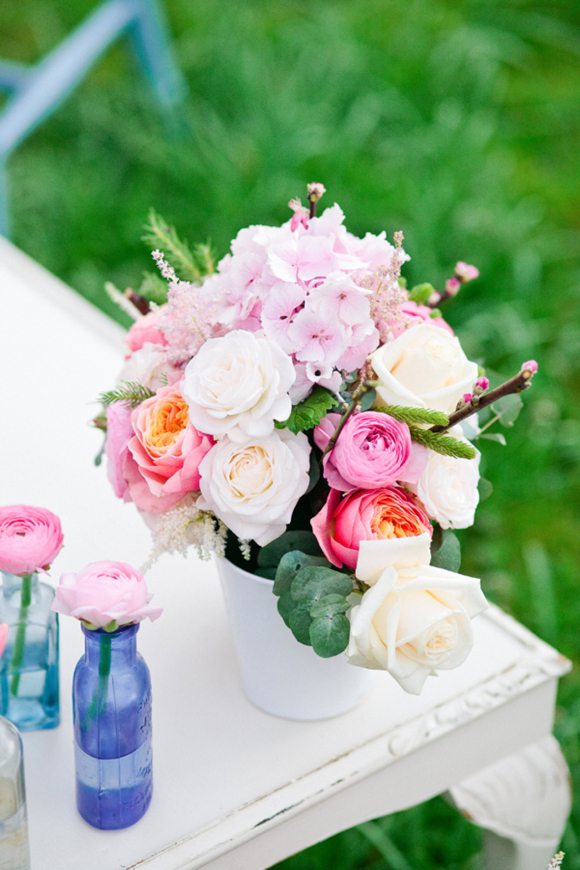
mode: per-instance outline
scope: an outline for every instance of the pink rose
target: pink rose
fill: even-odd
[[[388,330],[392,335],[395,338],[410,327],[423,322],[428,322],[447,331],[452,335],[454,334],[452,329],[446,321],[442,317],[431,318],[432,310],[428,305],[418,305],[414,301],[409,300],[401,305],[401,314],[403,316],[399,319],[389,319],[386,323]]]
[[[29,574],[47,568],[62,548],[63,537],[59,518],[46,509],[23,505],[0,507],[0,570],[17,575]]]
[[[127,345],[132,353],[142,348],[145,343],[149,343],[157,345],[166,346],[167,341],[164,334],[161,329],[161,319],[162,315],[159,308],[146,314],[133,323],[128,332],[125,338]]]
[[[157,619],[161,614],[163,609],[149,605],[153,595],[148,593],[145,580],[140,572],[127,564],[113,561],[99,561],[88,565],[78,574],[63,574],[55,591],[55,597],[51,609],[60,614],[72,616],[95,628],[102,628],[113,624],[113,631],[117,626],[141,622],[144,618]]]
[[[2,623],[0,626],[0,659],[5,649],[8,634],[9,630],[9,626],[8,623]]]
[[[123,466],[123,475],[127,481],[131,497],[140,509],[155,512],[164,511],[178,502],[188,493],[199,489],[199,463],[214,444],[213,438],[198,431],[189,421],[188,407],[181,393],[179,384],[162,387],[154,396],[144,401],[132,412],[131,421],[135,435],[128,442],[130,456],[126,457]]]
[[[356,569],[360,540],[381,540],[416,536],[428,532],[431,536],[432,528],[428,518],[416,499],[401,486],[394,485],[374,490],[353,490],[341,500],[339,491],[332,489],[325,506],[311,521],[313,531],[324,553],[330,562],[339,568],[344,562],[352,571]]]
[[[125,501],[131,501],[128,485],[123,475],[123,466],[128,450],[128,442],[134,435],[131,419],[132,410],[125,402],[114,402],[108,406],[106,411],[107,425],[107,433],[105,445],[105,451],[107,458],[107,476],[112,485],[115,495]]]
[[[334,447],[324,458],[324,475],[331,487],[343,491],[348,491],[357,488],[374,489],[400,481],[416,483],[425,466],[427,459],[427,449],[411,441],[408,424],[399,422],[383,412],[369,411],[353,414],[343,427]],[[340,419],[338,414],[329,414],[314,430],[314,442],[324,451]]]

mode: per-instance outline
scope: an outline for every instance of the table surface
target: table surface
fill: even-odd
[[[282,720],[255,709],[243,696],[214,563],[165,555],[147,572],[148,585],[165,614],[155,623],[142,623],[137,642],[151,670],[153,691],[154,795],[145,819],[126,831],[102,832],[89,827],[75,811],[71,694],[72,671],[84,647],[80,628],[74,619],[61,618],[61,724],[56,730],[23,734],[33,870],[109,870],[139,867],[156,870],[199,867],[280,823],[281,814],[291,815],[366,776],[476,720],[538,686],[555,682],[568,666],[557,653],[495,608],[474,620],[475,648],[464,667],[429,680],[421,697],[406,695],[386,673],[375,673],[372,694],[354,711],[332,720],[306,723]],[[66,543],[50,571],[53,585],[62,572],[77,571],[90,561],[110,558],[141,566],[150,552],[150,535],[132,505],[120,502],[112,493],[104,468],[92,464],[103,436],[88,424],[99,408],[95,397],[115,384],[123,353],[122,330],[6,241],[0,238],[0,296],[3,313],[0,330],[0,381],[1,387],[0,472],[2,504],[25,503],[48,507],[61,518]],[[522,710],[519,740],[534,740],[551,729],[551,708],[531,717]],[[507,736],[486,755],[483,748],[457,766],[465,775],[513,748]],[[456,781],[443,773],[437,781],[447,787]]]

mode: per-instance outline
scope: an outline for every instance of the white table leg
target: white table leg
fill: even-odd
[[[549,735],[540,741],[490,766],[450,790],[452,803],[471,821],[484,829],[484,870],[545,870],[558,847],[570,811],[571,799],[569,772],[558,743],[553,736]]]

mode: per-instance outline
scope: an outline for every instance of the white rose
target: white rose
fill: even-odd
[[[309,484],[310,444],[303,432],[296,435],[284,429],[265,437],[250,439],[243,443],[232,441],[227,437],[217,442],[205,456],[199,466],[201,496],[197,504],[200,509],[211,510],[241,539],[254,540],[262,547],[283,533],[299,498],[306,492]]]
[[[273,342],[265,337],[243,330],[234,330],[226,335],[208,340],[186,367],[182,392],[188,404],[190,421],[199,431],[219,437],[227,434],[231,440],[243,441],[249,437],[267,436],[274,430],[274,420],[286,420],[291,410],[291,402],[287,392],[294,382],[295,374],[291,358]]]
[[[118,382],[136,382],[154,391],[175,379],[176,368],[167,360],[167,353],[159,345],[147,342],[138,350],[132,353],[125,363],[119,375]]]
[[[428,676],[439,670],[452,669],[463,663],[472,648],[473,638],[470,620],[488,606],[477,579],[421,563],[428,551],[428,534],[417,537],[391,541],[361,541],[356,575],[359,579],[372,584],[349,614],[351,625],[347,657],[352,664],[370,668],[387,670],[407,692],[419,695]]]
[[[463,394],[471,392],[478,375],[478,366],[467,359],[456,336],[450,335],[447,331],[428,323],[421,323],[407,329],[396,338],[378,348],[370,357],[373,368],[380,382],[377,391],[384,403],[416,407],[427,407],[450,414]]]
[[[437,521],[444,529],[453,528],[467,528],[473,524],[479,499],[478,489],[480,453],[473,459],[454,458],[429,450],[427,464],[417,483],[408,487],[421,501],[429,517]],[[449,433],[463,441],[461,430]]]

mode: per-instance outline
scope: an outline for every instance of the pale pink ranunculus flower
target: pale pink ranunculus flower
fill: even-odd
[[[408,426],[381,412],[369,411],[352,414],[343,427],[333,448],[324,458],[324,475],[331,487],[345,492],[357,488],[376,489],[396,482],[416,482],[423,470],[427,461],[427,449],[412,441]],[[314,430],[314,441],[323,452],[337,427],[340,415],[332,413],[327,415]]]
[[[0,623],[0,659],[4,651],[6,645],[9,628],[9,623]]]
[[[161,615],[163,609],[151,605],[152,594],[148,593],[144,577],[140,572],[128,564],[114,561],[99,561],[87,565],[79,574],[69,573],[63,574],[55,591],[55,597],[51,609],[60,614],[73,616],[94,628],[103,628],[112,624],[116,626],[138,623],[146,618],[153,620]]]
[[[473,645],[471,619],[488,607],[478,579],[430,566],[430,536],[425,534],[420,536],[361,542],[356,570],[356,577],[370,587],[349,613],[350,637],[346,653],[350,663],[362,667],[387,670],[407,692],[419,695],[427,678],[438,671],[451,669],[463,664]]]
[[[0,506],[0,570],[15,575],[29,574],[48,568],[62,547],[63,537],[59,518],[47,509],[24,505]]]
[[[344,564],[353,571],[356,567],[360,543],[364,540],[377,540],[415,536],[426,533],[432,535],[432,529],[426,514],[414,496],[397,484],[371,490],[352,490],[342,500],[339,491],[331,489],[326,503],[319,513],[311,519],[312,529],[324,553],[331,563],[338,567]]]
[[[127,445],[134,464],[124,459],[123,475],[127,481],[131,497],[141,510],[158,512],[174,505],[189,492],[199,490],[199,464],[213,444],[213,438],[197,430],[189,421],[188,408],[178,383],[161,388],[155,395],[141,403],[130,415],[134,434]],[[149,495],[141,482],[146,482]]]
[[[161,308],[149,312],[136,320],[130,328],[125,338],[125,340],[131,352],[139,350],[146,343],[163,346],[167,346],[167,341],[161,327],[163,312]]]

